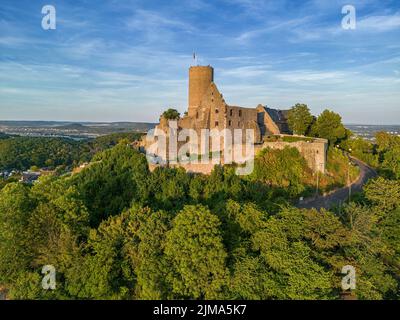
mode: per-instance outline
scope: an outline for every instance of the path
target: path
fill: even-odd
[[[349,187],[344,187],[324,196],[312,197],[304,200],[298,203],[297,207],[302,208],[314,208],[319,209],[324,208],[328,209],[334,205],[345,202],[349,196]],[[349,156],[352,162],[356,164],[360,169],[360,173],[359,177],[357,181],[350,185],[351,193],[360,192],[365,183],[371,178],[375,177],[377,175],[376,171],[365,163],[353,157]]]

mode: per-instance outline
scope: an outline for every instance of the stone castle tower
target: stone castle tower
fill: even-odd
[[[210,66],[193,66],[189,68],[189,78],[188,111],[188,116],[195,116],[197,111],[201,104],[202,99],[205,94],[210,86],[214,81],[214,69]]]

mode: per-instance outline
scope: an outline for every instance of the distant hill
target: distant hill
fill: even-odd
[[[355,124],[347,124],[346,127],[353,132],[355,136],[362,137],[366,139],[373,140],[376,133],[381,131],[389,133],[398,136],[400,136],[400,125],[375,125]]]
[[[0,132],[10,135],[60,137],[68,137],[80,139],[83,138],[92,138],[104,135],[114,134],[112,133],[146,132],[155,127],[156,123],[128,122],[77,122],[55,121],[0,121]]]
[[[57,126],[53,126],[60,129],[75,129],[80,130],[84,128],[84,125],[80,123],[71,123],[69,124]]]
[[[157,123],[135,122],[78,122],[56,121],[32,121],[4,120],[0,120],[0,126],[13,127],[30,127],[34,128],[41,127],[55,127],[60,128],[67,127],[65,128],[72,127],[80,128],[85,127],[102,127],[119,128],[142,129],[149,129],[154,127]]]

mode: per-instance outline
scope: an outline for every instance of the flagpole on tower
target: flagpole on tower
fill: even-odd
[[[197,57],[195,52],[193,50],[193,62],[195,66],[198,64],[196,63],[197,61]]]

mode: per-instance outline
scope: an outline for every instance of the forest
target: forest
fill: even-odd
[[[347,137],[351,134],[339,128],[335,137],[321,119],[309,119],[310,124],[317,121],[312,134],[330,139],[327,176],[323,177],[326,187],[345,184],[347,158],[344,149],[376,168],[379,176],[367,183],[362,192],[354,196],[340,209],[298,209],[294,200],[312,190],[314,178],[297,149],[265,150],[256,156],[254,172],[248,176],[237,176],[232,166],[216,166],[210,175],[188,174],[182,169],[160,167],[151,172],[144,154],[131,147],[124,139],[117,141],[99,141],[98,151],[90,158],[90,165],[77,174],[44,176],[36,184],[7,183],[0,192],[0,287],[6,287],[11,299],[339,299],[341,291],[342,266],[355,266],[357,283],[354,293],[358,299],[399,299],[400,265],[400,138],[379,132],[374,143]],[[42,290],[43,265],[53,265],[56,270],[56,290]]]
[[[41,168],[45,167],[53,169],[60,167],[75,166],[81,162],[89,161],[95,153],[115,145],[122,139],[126,139],[132,141],[136,140],[142,135],[138,133],[116,133],[99,137],[95,139],[86,139],[81,141],[77,141],[67,138],[33,137],[13,136],[0,133],[0,170],[26,170],[33,166]]]

